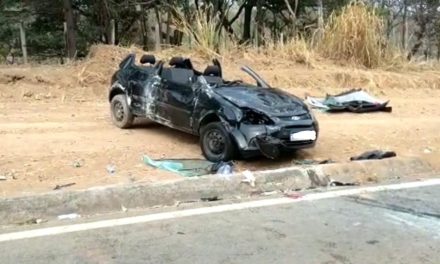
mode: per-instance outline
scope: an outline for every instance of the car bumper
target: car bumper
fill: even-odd
[[[240,127],[239,133],[233,133],[240,151],[243,157],[249,157],[261,154],[272,159],[278,158],[283,151],[291,151],[314,147],[316,143],[318,135],[318,128],[317,124],[312,124],[308,126],[291,126],[281,127],[262,125],[244,126]],[[314,140],[291,141],[290,138],[291,134],[297,133],[304,131],[316,131],[316,139]]]

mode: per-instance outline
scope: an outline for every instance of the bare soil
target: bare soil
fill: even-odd
[[[79,65],[18,67],[0,68],[0,176],[6,176],[6,180],[0,181],[0,196],[22,195],[50,191],[57,185],[76,183],[68,189],[80,189],[103,185],[136,182],[163,182],[178,179],[176,175],[151,168],[142,163],[141,158],[145,154],[153,158],[202,158],[198,138],[140,119],[133,129],[121,130],[111,124],[108,104],[106,100],[109,75],[119,60],[110,57],[111,67],[100,72],[94,69],[83,67],[93,65],[90,61]],[[440,111],[439,107],[440,99],[440,72],[430,71],[393,72],[360,70],[326,66],[312,68],[280,61],[280,66],[272,65],[268,68],[256,62],[256,66],[272,83],[300,96],[306,94],[323,95],[354,87],[363,87],[379,98],[392,100],[393,113],[339,114],[316,113],[321,129],[318,145],[314,149],[304,150],[276,161],[260,158],[236,163],[239,170],[271,169],[291,165],[295,159],[331,159],[337,161],[348,161],[350,157],[369,150],[394,150],[400,156],[440,155]],[[226,63],[225,72],[235,78],[239,60],[236,64]],[[109,173],[107,169],[109,165],[115,166],[115,173]],[[240,62],[246,62],[250,58],[243,58]]]

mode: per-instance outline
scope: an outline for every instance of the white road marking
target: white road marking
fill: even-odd
[[[232,211],[254,208],[296,203],[308,201],[314,201],[352,195],[358,195],[364,193],[371,193],[389,190],[398,190],[415,188],[440,185],[440,178],[430,180],[378,186],[365,187],[332,191],[317,193],[311,193],[295,199],[289,198],[281,198],[260,200],[233,204],[229,204],[192,209],[137,216],[86,223],[52,227],[4,234],[0,234],[0,242],[12,241],[17,240],[56,235],[75,232],[136,224],[193,216]]]

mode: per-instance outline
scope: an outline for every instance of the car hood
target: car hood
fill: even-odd
[[[244,108],[248,108],[257,110],[269,116],[281,116],[302,115],[308,112],[307,107],[301,99],[295,96],[275,88],[264,88],[253,86],[233,86],[231,87],[216,87],[215,92],[239,107]]]

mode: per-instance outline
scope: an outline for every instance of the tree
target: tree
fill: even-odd
[[[77,52],[76,45],[77,45],[76,38],[75,21],[71,0],[63,0],[64,6],[64,11],[66,23],[66,39],[67,53],[68,57],[72,59],[75,58]]]
[[[440,5],[440,0],[417,0],[413,6],[411,7],[414,8],[414,20],[417,26],[417,28],[414,33],[415,37],[415,42],[407,56],[407,60],[411,60],[413,56],[417,53],[422,46],[426,37],[431,38],[439,34],[439,28],[437,27],[440,18],[438,12]],[[429,50],[429,47],[426,49]]]

